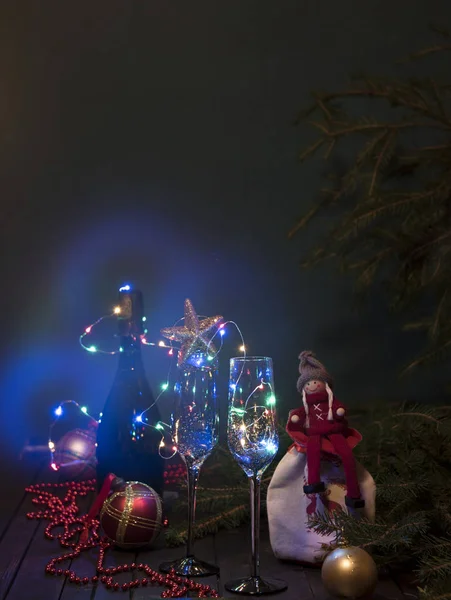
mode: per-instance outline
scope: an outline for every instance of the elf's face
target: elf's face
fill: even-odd
[[[307,395],[308,394],[322,392],[326,390],[326,386],[324,382],[319,380],[311,380],[305,384],[304,389]]]

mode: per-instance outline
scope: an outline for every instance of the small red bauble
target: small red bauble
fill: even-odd
[[[121,548],[137,548],[151,545],[156,539],[162,530],[162,504],[159,495],[150,487],[145,484],[137,482],[128,482],[123,489],[114,493],[104,502],[100,514],[100,522],[106,536],[117,546]]]
[[[96,434],[94,430],[74,429],[62,436],[56,444],[53,456],[53,462],[65,479],[88,479],[95,478],[96,474]]]

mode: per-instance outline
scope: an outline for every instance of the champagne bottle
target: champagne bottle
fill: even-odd
[[[97,433],[97,479],[99,490],[107,474],[112,473],[126,481],[137,481],[151,486],[161,497],[163,492],[163,460],[159,454],[160,434],[154,427],[160,420],[160,414],[146,376],[141,354],[141,337],[143,333],[143,302],[142,293],[126,286],[119,291],[119,305],[118,324],[120,343],[120,350],[118,366],[113,384],[104,406]]]

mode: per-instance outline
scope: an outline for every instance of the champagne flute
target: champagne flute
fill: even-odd
[[[232,358],[230,363],[228,421],[228,446],[233,456],[250,480],[251,504],[251,573],[249,577],[226,582],[225,587],[229,592],[248,595],[261,595],[277,593],[287,589],[286,583],[278,579],[264,579],[260,577],[259,562],[260,520],[260,490],[262,474],[273,460],[278,450],[279,442],[276,418],[276,398],[274,392],[274,383],[272,358],[251,356]]]
[[[217,368],[214,363],[209,363],[205,360],[205,355],[200,354],[193,359],[199,359],[193,364],[184,364],[178,370],[177,381],[175,387],[175,407],[171,418],[174,440],[177,448],[186,465],[187,471],[188,497],[188,527],[186,551],[185,557],[169,562],[161,563],[160,570],[164,573],[169,573],[173,568],[178,576],[199,577],[212,575],[220,573],[218,567],[198,559],[194,556],[193,547],[193,531],[195,519],[196,493],[200,469],[203,463],[213,449],[218,440],[218,415],[216,386]]]

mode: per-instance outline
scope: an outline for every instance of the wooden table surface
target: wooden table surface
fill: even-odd
[[[115,595],[120,598],[138,600],[159,598],[162,588],[150,587],[114,592],[101,585],[76,586],[67,582],[64,577],[55,577],[44,574],[45,566],[50,559],[61,554],[59,543],[44,538],[44,524],[26,518],[26,513],[33,509],[31,494],[24,494],[24,488],[32,483],[52,480],[48,468],[43,470],[42,459],[35,459],[21,460],[14,464],[2,465],[0,473],[2,480],[0,495],[0,600],[76,600],[103,600]],[[215,587],[223,598],[238,597],[224,590],[224,582],[230,579],[247,576],[249,572],[249,535],[248,526],[220,532],[196,542],[195,553],[200,558],[220,566],[220,578],[212,577],[199,580]],[[285,580],[288,585],[287,591],[273,596],[281,599],[326,600],[330,598],[321,583],[320,569],[279,562],[272,553],[266,520],[263,518],[261,536],[261,575]],[[107,567],[132,562],[144,562],[156,570],[161,562],[183,556],[184,548],[166,548],[162,539],[158,548],[135,554],[117,550],[108,551]],[[373,600],[413,600],[416,596],[415,588],[392,578],[381,576]],[[91,576],[95,574],[96,553],[88,554],[76,560],[72,566],[80,576]],[[123,573],[115,576],[115,580],[122,583],[131,578],[131,573]],[[85,499],[85,510],[91,499]]]

